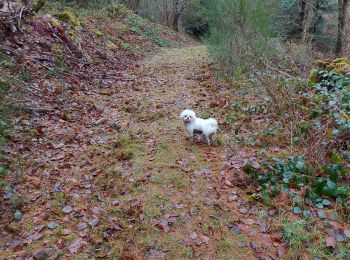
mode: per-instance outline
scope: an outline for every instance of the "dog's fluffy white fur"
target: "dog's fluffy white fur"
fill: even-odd
[[[194,138],[194,133],[197,132],[201,132],[205,138],[206,141],[208,145],[212,144],[213,140],[212,138],[215,133],[217,132],[218,128],[218,121],[212,118],[207,119],[197,118],[195,112],[191,110],[187,109],[181,112],[180,117],[183,121],[188,132],[191,140],[195,139]]]

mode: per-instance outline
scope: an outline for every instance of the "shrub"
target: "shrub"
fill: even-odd
[[[254,86],[267,93],[271,98],[272,106],[282,112],[287,111],[290,116],[295,116],[295,94],[294,87],[300,85],[297,75],[293,75],[296,71],[293,66],[291,54],[300,56],[299,53],[293,53],[284,47],[274,33],[273,22],[271,21],[274,17],[278,9],[274,5],[264,1],[255,0],[251,1],[243,0],[221,0],[213,1],[209,6],[208,11],[209,15],[210,35],[207,40],[208,48],[209,52],[219,64],[222,74],[226,77],[232,77],[235,79],[246,79]]]

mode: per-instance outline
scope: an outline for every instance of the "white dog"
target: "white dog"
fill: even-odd
[[[190,136],[190,139],[193,140],[194,138],[194,134],[199,132],[199,133],[203,134],[208,145],[210,145],[213,141],[212,137],[216,132],[218,129],[218,121],[212,118],[207,119],[197,118],[195,112],[191,110],[186,109],[181,112],[180,117],[183,121],[188,132]]]

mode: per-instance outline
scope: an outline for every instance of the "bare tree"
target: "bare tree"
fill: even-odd
[[[336,46],[335,52],[339,57],[342,53],[344,37],[345,25],[347,10],[347,8],[349,4],[349,0],[338,0],[338,30]]]
[[[127,7],[136,12],[137,12],[140,4],[140,0],[122,0],[121,3],[125,4]]]
[[[179,29],[179,20],[182,13],[185,7],[185,1],[183,0],[173,0],[173,22],[172,26],[174,30],[178,31]]]
[[[160,22],[160,23],[171,27],[178,32],[179,28],[179,24],[180,18],[185,8],[186,4],[189,1],[183,0],[156,0],[156,5],[159,12]]]

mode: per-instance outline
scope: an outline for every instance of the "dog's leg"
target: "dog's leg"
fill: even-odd
[[[209,137],[211,143],[213,143],[213,134],[210,134]]]
[[[211,141],[209,136],[208,135],[204,135],[207,143],[209,147],[211,145]]]
[[[189,131],[189,137],[190,141],[194,141],[194,131]]]

